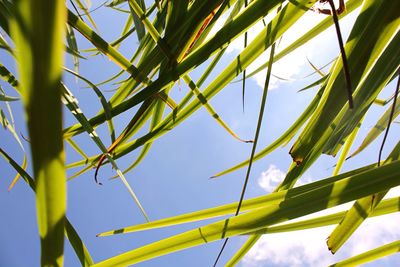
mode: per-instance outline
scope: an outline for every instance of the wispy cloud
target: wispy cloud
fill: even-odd
[[[299,74],[310,68],[305,68],[307,63],[307,58],[313,58],[315,53],[315,49],[319,44],[318,39],[306,45],[299,48],[275,63],[272,68],[272,72],[273,76],[271,78],[269,88],[272,89],[277,89],[282,83],[289,83],[296,79]],[[321,20],[321,16],[309,15],[307,14],[300,19],[299,23],[295,24],[290,30],[286,32],[282,38],[277,44],[277,54],[306,32],[310,28],[315,25]],[[269,57],[270,50],[268,49],[248,67],[248,73],[250,73],[266,62]],[[259,72],[252,77],[261,88],[264,87],[266,72],[265,70]],[[252,40],[264,27],[261,23],[257,23],[249,32],[249,39]]]
[[[307,63],[307,58],[313,58],[315,49],[317,47],[322,47],[324,43],[328,43],[332,40],[326,38],[318,38],[305,46],[299,48],[289,55],[276,62],[273,66],[273,78],[271,76],[270,89],[275,89],[279,87],[280,83],[290,82],[297,75],[301,73]],[[286,33],[278,43],[277,52],[278,52],[285,48],[300,36],[313,26],[317,24],[323,17],[313,13],[304,15],[296,25]],[[266,62],[269,57],[269,50],[266,50],[263,54],[254,61],[247,69],[249,74],[250,73]],[[244,40],[244,35],[234,40],[229,46],[227,52],[230,53],[237,52],[243,50]],[[258,22],[248,30],[248,43],[250,43],[260,32],[264,27],[263,22]],[[265,71],[261,71],[252,77],[261,88],[264,88],[265,78]],[[222,26],[222,22],[215,26],[216,29]],[[265,19],[268,23],[273,14]],[[278,77],[283,78],[284,80],[277,78]]]

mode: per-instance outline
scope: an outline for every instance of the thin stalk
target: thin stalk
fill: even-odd
[[[378,159],[378,167],[379,167],[384,146],[388,135],[391,123],[392,122],[395,111],[396,105],[396,101],[399,93],[400,83],[400,69],[399,72],[399,76],[395,93],[393,101],[393,103],[390,115],[388,122],[388,125],[386,129],[385,133],[380,149]]]
[[[253,144],[249,163],[245,179],[240,198],[235,215],[236,216],[239,214],[246,190],[249,179],[250,174],[253,161],[257,145],[263,117],[264,113],[267,95],[268,91],[268,87],[270,79],[274,53],[275,53],[275,43],[273,43],[271,47],[270,54],[269,62],[267,72],[264,88],[261,104],[258,120],[257,127]],[[215,261],[213,266],[216,266],[229,239],[230,238],[226,238]]]
[[[352,88],[350,74],[345,50],[341,32],[338,20],[338,17],[336,9],[333,0],[328,0],[332,10],[332,15],[334,22],[335,27],[337,34],[339,45],[340,50],[343,63],[343,69],[345,76],[346,87],[348,96],[349,106],[350,109],[353,109],[354,106],[353,101],[352,92]]]

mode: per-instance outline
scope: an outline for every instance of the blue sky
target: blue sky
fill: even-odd
[[[244,178],[245,168],[212,181],[210,176],[245,159],[250,155],[251,145],[238,142],[223,130],[203,108],[170,132],[158,139],[140,166],[126,176],[152,221],[158,219],[232,202],[238,200]],[[96,185],[93,178],[94,169],[68,183],[68,216],[88,248],[96,262],[203,224],[199,223],[112,237],[96,238],[96,233],[144,222],[144,218],[120,180],[108,181],[115,173],[108,164],[100,169],[100,176],[103,186]],[[267,102],[267,106],[258,147],[258,151],[279,136],[297,117],[316,92],[316,88],[301,93],[297,91],[318,77],[302,78],[313,70],[307,63],[307,58],[320,67],[333,58],[338,52],[335,33],[332,27],[328,32],[296,53],[290,58],[274,65],[272,73],[290,81],[273,79]],[[4,160],[0,158],[0,209],[3,215],[0,221],[0,266],[38,266],[40,251],[37,230],[34,193],[20,180],[10,193],[7,188],[16,173]],[[295,233],[264,236],[239,266],[319,266],[334,262],[350,255],[345,253],[332,256],[323,244],[333,227]],[[245,139],[253,139],[261,98],[264,72],[247,82],[245,112],[243,113],[241,103],[241,83],[232,83],[210,101],[219,114],[238,135]],[[282,178],[291,161],[288,151],[291,143],[253,164],[246,198],[262,195],[271,190],[271,184],[276,186],[276,179]],[[363,225],[345,247],[353,255],[400,238],[396,225],[400,218],[397,214],[372,220]],[[222,242],[215,242],[142,263],[137,266],[211,266],[218,252]],[[81,61],[81,74],[96,83],[119,71],[118,67],[102,55]],[[93,13],[101,33],[109,42],[118,37],[126,17],[117,16],[117,12],[103,8]],[[79,101],[81,108],[89,118],[93,116],[101,107],[92,91],[66,73],[64,79]],[[302,178],[303,183],[331,176],[335,159],[323,156]],[[377,161],[380,139],[355,159],[345,163],[343,171]],[[0,133],[0,146],[18,160],[22,161],[22,153],[10,133],[2,129]],[[353,148],[360,144],[363,138],[386,108],[373,107],[367,116]],[[231,239],[221,259],[221,264],[229,259],[245,240],[242,236]],[[12,103],[17,129],[27,137],[21,103]],[[231,44],[228,54],[213,73],[217,74],[237,53],[242,41]],[[90,155],[100,153],[87,135],[82,135],[75,140],[86,148]],[[78,266],[79,262],[70,246],[66,241],[65,266]],[[399,127],[394,123],[386,147],[385,156],[397,141],[395,137],[399,135]],[[129,38],[120,49],[128,58],[137,44],[135,38]],[[182,80],[172,91],[172,98],[179,99],[189,90]],[[400,256],[393,256],[368,266],[393,266],[400,262]],[[135,110],[131,110],[116,120],[117,134],[121,131]],[[139,150],[117,161],[121,169],[129,165],[138,154]],[[324,16],[310,12],[301,25],[310,25]],[[15,71],[14,64],[9,56],[0,50],[1,62]],[[67,144],[67,162],[72,162],[80,158]],[[105,143],[110,143],[106,127],[99,127],[97,131]],[[297,29],[284,37],[280,45],[282,47],[301,30]],[[73,124],[76,120],[65,110],[65,126]],[[382,92],[382,98],[390,96],[394,90],[394,83]],[[90,48],[90,44],[77,34],[80,48]],[[348,34],[352,18],[343,21],[344,35]],[[16,94],[1,80],[0,84],[11,96]],[[117,87],[108,85],[101,87],[108,98],[111,94],[106,91]],[[66,65],[72,67],[71,57],[66,55]],[[196,80],[200,73],[191,73],[191,77]],[[261,56],[260,62],[266,61],[267,56]],[[257,24],[249,35],[257,31]],[[72,174],[76,170],[69,170],[68,175]],[[28,143],[23,141],[28,152]]]

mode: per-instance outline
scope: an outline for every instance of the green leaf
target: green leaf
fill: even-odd
[[[137,68],[133,65],[120,53],[109,44],[102,38],[92,30],[91,31],[90,27],[81,20],[74,14],[68,10],[68,23],[83,35],[97,47],[97,48],[111,59],[123,69],[130,73],[135,80],[136,78],[139,82],[150,83],[149,79],[142,74],[140,72]]]
[[[66,37],[68,45],[67,51],[70,50],[72,55],[74,65],[74,69],[78,74],[79,72],[79,51],[75,36],[73,28],[71,26],[67,25],[66,30]]]
[[[0,94],[0,101],[19,101],[20,99],[19,97],[15,97],[9,96],[2,94]]]
[[[86,3],[87,7],[79,0],[75,0],[77,3],[80,9],[84,11],[85,17],[86,15],[92,25],[96,30],[97,32],[99,31],[95,22],[93,18],[92,18],[88,9],[89,8],[90,4]],[[88,0],[84,1],[87,2],[87,1]]]
[[[347,155],[357,135],[360,128],[361,123],[360,121],[360,124],[357,126],[346,140],[342,151],[339,158],[337,162],[334,170],[333,175],[337,175],[340,171],[341,168],[347,157]]]
[[[17,89],[18,92],[17,86],[18,88],[18,82],[14,75],[3,65],[0,62],[0,79],[1,79],[7,82],[13,87]]]
[[[133,11],[131,6],[130,5],[131,11],[131,15],[132,15],[135,26],[135,27],[139,42],[141,42],[145,35],[145,28],[142,22],[142,17],[139,16]],[[145,6],[144,1],[140,0],[133,0],[140,8],[145,10]]]
[[[4,49],[10,53],[11,54],[13,53],[12,49],[6,40],[0,32],[0,48]],[[0,16],[0,21],[1,19],[1,14]],[[1,26],[1,21],[0,24]]]
[[[96,94],[99,99],[102,106],[105,112],[109,128],[110,136],[113,143],[115,140],[115,134],[114,127],[112,119],[111,111],[110,110],[111,108],[109,104],[100,89],[94,84],[91,81],[80,75],[76,72],[72,71],[67,68],[64,67],[64,71],[65,70],[69,73],[82,80],[90,87],[91,87]]]

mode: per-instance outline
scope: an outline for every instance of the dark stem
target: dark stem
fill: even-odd
[[[216,259],[214,263],[213,267],[217,267],[216,266],[222,254],[227,243],[229,239],[230,238],[226,238],[224,241],[224,242]]]
[[[246,69],[243,70],[242,85],[242,104],[243,112],[244,114],[245,102],[245,94],[246,76]],[[248,39],[247,38],[247,34],[248,36],[247,30],[244,35],[244,48],[248,47],[247,46]],[[245,0],[244,7],[246,8],[248,5],[248,0]]]
[[[400,69],[399,71],[399,75],[394,97],[391,111],[388,123],[382,143],[380,149],[378,159],[378,167],[380,166],[381,158],[384,146],[385,143],[389,132],[390,126],[394,116],[396,105],[396,101],[399,93],[400,83]]]
[[[70,0],[71,5],[72,3],[73,8],[76,12],[79,18],[83,21],[84,21],[76,6],[72,0]]]
[[[348,97],[349,104],[349,108],[352,109],[354,108],[352,93],[352,88],[349,69],[346,55],[345,51],[341,32],[338,20],[338,18],[335,6],[333,0],[328,0],[331,7],[332,13],[332,15],[334,22],[337,34],[342,59],[343,63],[343,68],[345,76],[345,80]]]

